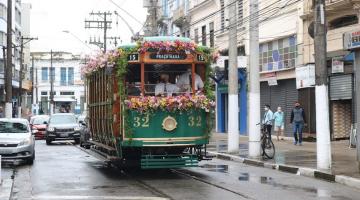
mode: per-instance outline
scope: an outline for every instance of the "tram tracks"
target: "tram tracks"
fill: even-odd
[[[233,194],[245,199],[253,200],[255,199],[247,195],[231,189],[225,187],[218,184],[202,178],[196,176],[190,173],[186,173],[187,169],[183,170],[173,169],[168,170],[174,174],[182,176],[202,183],[222,190]],[[138,186],[143,188],[155,195],[162,198],[166,199],[173,200],[174,198],[162,191],[156,188],[142,180],[134,176],[130,173],[110,164],[109,167],[113,166],[114,167],[118,169],[122,175],[136,182]],[[100,154],[96,152],[89,150],[84,149],[78,146],[71,143],[72,145],[86,153],[102,161],[107,164],[108,164],[107,159]]]

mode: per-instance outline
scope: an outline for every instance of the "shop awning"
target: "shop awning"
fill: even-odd
[[[57,102],[76,102],[76,99],[75,99],[68,97],[54,97],[54,101]]]

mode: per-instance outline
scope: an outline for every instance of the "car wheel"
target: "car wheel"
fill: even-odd
[[[49,145],[51,144],[51,140],[50,139],[46,139],[46,144]]]
[[[32,165],[34,163],[35,157],[35,152],[34,150],[33,155],[31,158],[28,158],[27,163],[27,164]]]
[[[75,140],[75,144],[80,144],[80,138],[76,138]]]

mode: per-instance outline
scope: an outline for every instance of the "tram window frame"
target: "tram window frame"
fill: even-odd
[[[127,68],[127,72],[125,78],[125,93],[129,96],[140,96],[141,94],[141,64],[129,64]]]

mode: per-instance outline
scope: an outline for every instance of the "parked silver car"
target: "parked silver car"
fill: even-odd
[[[32,164],[35,158],[35,139],[32,133],[30,128],[29,123],[26,119],[15,118],[11,119],[4,118],[0,118],[0,154],[3,160],[12,162],[20,160],[26,161],[27,163]]]

